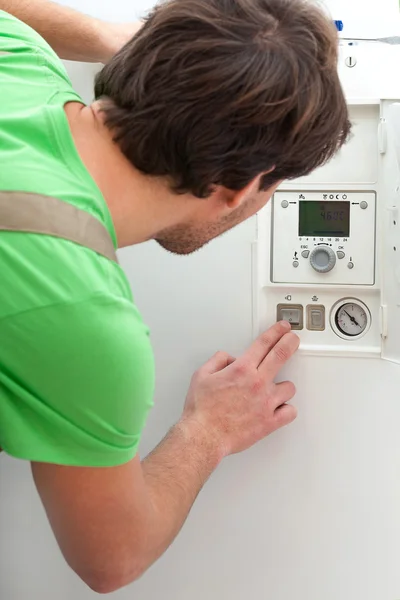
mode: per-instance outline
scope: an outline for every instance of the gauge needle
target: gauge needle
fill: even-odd
[[[350,315],[347,311],[344,311],[348,316],[353,323],[359,327],[360,327],[360,326],[354,317]]]

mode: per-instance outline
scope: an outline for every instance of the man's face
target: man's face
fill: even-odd
[[[266,205],[278,186],[278,184],[269,190],[255,193],[250,196],[241,204],[227,214],[217,214],[210,216],[210,211],[207,206],[208,199],[196,199],[195,201],[199,203],[204,203],[201,211],[194,219],[189,219],[185,222],[167,229],[163,231],[156,237],[156,241],[165,249],[175,254],[184,255],[192,253],[201,248],[209,242],[251,217],[262,208]]]

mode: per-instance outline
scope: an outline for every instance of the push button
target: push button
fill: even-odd
[[[325,331],[325,307],[322,305],[307,305],[307,329],[311,331]]]
[[[294,304],[279,304],[277,307],[277,321],[286,321],[290,323],[293,330],[299,330],[303,329],[303,306]]]
[[[300,323],[300,310],[298,309],[294,309],[286,308],[281,310],[281,314],[282,320],[284,320],[294,325],[299,325]]]
[[[302,257],[307,259],[308,258],[310,254],[310,250],[304,250],[302,253]]]
[[[319,310],[314,310],[312,311],[311,312],[311,324],[313,328],[320,328],[323,324],[323,316],[321,311]]]
[[[345,253],[342,251],[338,251],[337,254],[337,258],[340,259],[344,259],[345,257]]]

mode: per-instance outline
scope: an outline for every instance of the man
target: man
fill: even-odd
[[[63,554],[71,567],[93,589],[104,594],[133,582],[166,550],[181,528],[200,489],[224,457],[246,449],[296,417],[296,411],[289,403],[295,392],[292,382],[273,384],[280,369],[298,348],[298,340],[287,323],[277,323],[237,359],[220,351],[194,375],[181,419],[143,463],[137,454],[141,432],[152,401],[154,370],[148,333],[135,306],[126,279],[116,261],[114,249],[154,239],[171,253],[188,254],[257,212],[266,203],[282,180],[304,175],[331,158],[350,132],[346,105],[336,72],[337,42],[334,28],[322,13],[306,0],[170,0],[154,10],[138,33],[110,60],[97,77],[94,104],[85,107],[53,50],[65,58],[107,61],[128,32],[121,27],[107,25],[45,1],[0,0],[0,43],[0,270],[2,277],[0,311],[0,446],[12,456],[31,461],[35,481]],[[53,49],[27,25],[31,25],[52,45]]]

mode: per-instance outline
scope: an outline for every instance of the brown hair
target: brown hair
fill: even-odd
[[[144,174],[169,177],[176,192],[189,192],[198,197],[207,197],[218,184],[234,190],[242,189],[257,176],[274,168],[273,172],[262,178],[262,189],[267,189],[278,181],[306,175],[331,158],[347,139],[350,129],[346,104],[337,71],[337,33],[333,24],[317,6],[308,0],[167,0],[154,9],[139,32],[98,74],[95,86],[95,96],[102,99],[106,125],[113,131],[115,140],[131,163]]]

